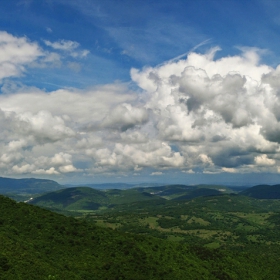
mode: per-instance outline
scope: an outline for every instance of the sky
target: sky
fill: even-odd
[[[120,182],[132,183],[153,182],[160,183],[250,185],[263,183],[274,184],[280,181],[280,2],[275,0],[199,0],[195,1],[175,0],[20,0],[0,1],[0,176],[16,178],[49,178],[65,184]]]

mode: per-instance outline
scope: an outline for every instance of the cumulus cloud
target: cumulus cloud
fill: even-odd
[[[273,159],[268,158],[266,154],[258,156],[257,156],[253,159],[255,159],[255,163],[258,165],[263,166],[273,166],[275,164],[275,160]]]
[[[64,121],[62,117],[58,116],[52,116],[51,112],[45,111],[40,111],[36,114],[32,114],[31,112],[18,113],[9,111],[3,111],[2,114],[2,120],[0,117],[0,123],[3,122],[2,128],[3,134],[1,138],[6,143],[7,151],[14,151],[28,148],[30,145],[51,143],[62,140],[66,138],[72,137],[76,134],[72,129],[66,126]]]
[[[82,171],[78,169],[77,168],[70,164],[71,165],[67,165],[59,167],[59,170],[63,173],[69,173]]]
[[[111,111],[109,113],[104,119],[101,124],[105,127],[116,129],[116,128],[121,130],[124,131],[135,126],[136,124],[140,125],[148,121],[148,115],[147,111],[143,108],[132,107],[131,104],[124,103],[117,106]]]
[[[50,92],[35,88],[23,87],[9,90],[0,96],[0,123],[2,131],[0,137],[0,169],[3,174],[32,174],[54,176],[62,176],[73,173],[94,174],[125,174],[149,170],[150,175],[159,175],[170,169],[178,169],[187,174],[202,172],[206,174],[268,171],[277,172],[280,158],[280,70],[261,63],[261,50],[254,48],[240,48],[241,54],[214,59],[219,48],[214,48],[204,54],[190,52],[186,59],[172,60],[157,66],[131,70],[132,81],[139,87],[137,91],[131,90],[128,84],[116,83],[84,89],[61,89]],[[17,38],[5,33],[0,33],[0,78],[18,75],[41,56],[45,58],[47,52],[25,38]],[[44,41],[52,50],[72,54],[77,51],[82,56],[79,43],[64,40],[56,42]],[[14,66],[17,72],[9,72],[5,62]],[[12,46],[9,53],[8,46]]]
[[[54,167],[52,167],[47,170],[43,169],[39,169],[32,172],[33,174],[42,175],[56,175],[61,174],[57,171],[56,171]]]
[[[21,166],[15,165],[15,167],[14,165],[12,169],[14,173],[23,174],[32,173],[32,172],[35,168],[35,166],[33,165],[27,164],[25,164]]]
[[[141,70],[131,69],[131,78],[146,92],[147,98],[146,108],[153,112],[154,120],[158,135],[162,140],[176,141],[185,159],[185,164],[191,166],[199,166],[207,169],[215,167],[218,171],[235,172],[237,166],[241,172],[247,166],[260,163],[273,166],[278,163],[274,160],[266,158],[259,159],[255,153],[268,151],[277,153],[279,138],[279,109],[278,90],[279,86],[277,80],[279,69],[274,69],[267,65],[260,64],[260,56],[263,52],[256,48],[241,48],[241,55],[225,57],[215,60],[215,54],[220,48],[213,48],[207,54],[190,53],[186,60],[170,61],[156,67],[147,67]]]
[[[148,137],[147,133],[141,133],[140,131],[136,131],[126,130],[126,131],[120,134],[121,140],[122,141],[125,143],[146,143],[148,141]]]
[[[16,37],[4,31],[0,31],[0,81],[4,78],[18,76],[22,74],[25,70],[25,67],[35,61],[39,58],[45,55],[37,43],[31,42],[25,37]]]
[[[73,162],[71,161],[72,157],[71,155],[66,153],[61,152],[56,154],[51,158],[51,163],[54,165],[58,166],[63,165],[68,165]]]
[[[22,113],[15,116],[15,119],[19,122],[17,123],[18,129],[23,134],[32,135],[38,143],[54,142],[68,137],[72,137],[76,134],[73,130],[65,125],[65,122],[61,116],[52,116],[51,112],[45,111],[39,111],[36,115],[29,112]]]
[[[230,173],[237,173],[237,170],[234,168],[228,168],[224,167],[221,169],[225,172]]]

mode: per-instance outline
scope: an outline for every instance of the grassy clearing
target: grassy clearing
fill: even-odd
[[[85,214],[95,214],[96,210],[67,210],[70,212],[78,213]]]
[[[205,245],[205,247],[212,248],[212,249],[216,249],[220,247],[220,243],[216,241],[214,242],[212,242]]]
[[[203,239],[207,239],[215,237],[219,239],[223,239],[222,238],[227,236],[231,236],[231,232],[228,231],[220,233],[220,232],[216,230],[212,230],[200,229],[198,230],[185,230],[184,232],[189,234],[194,235]]]
[[[96,224],[97,225],[102,227],[116,229],[122,226],[122,224],[118,223],[110,223],[103,220],[95,220]]]
[[[184,237],[173,235],[168,235],[167,238],[167,240],[172,241],[179,242],[184,240]]]
[[[181,220],[188,220],[189,219],[189,215],[181,215]]]
[[[241,223],[239,223],[236,228],[238,230],[240,230],[248,232],[253,232],[259,229],[258,228],[257,226],[248,225]]]
[[[205,226],[211,225],[209,224],[211,223],[203,219],[198,217],[193,216],[186,222],[190,224],[194,223],[199,224]]]
[[[142,225],[144,225],[148,224],[151,229],[155,229],[159,227],[157,221],[158,218],[156,217],[146,217],[148,218],[141,219],[139,220]]]
[[[243,218],[249,221],[250,222],[255,223],[261,225],[268,225],[267,218],[268,218],[274,213],[250,213],[237,212],[233,213],[230,213],[238,217]]]

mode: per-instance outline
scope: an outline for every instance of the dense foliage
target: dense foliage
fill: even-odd
[[[267,253],[263,249],[261,255],[254,252],[244,252],[236,250],[217,250],[205,248],[189,243],[172,242],[142,235],[123,233],[105,228],[101,228],[89,223],[54,213],[34,206],[16,202],[1,196],[0,201],[1,216],[0,221],[0,271],[1,279],[119,279],[280,279],[280,271],[278,267],[279,257],[277,250]]]

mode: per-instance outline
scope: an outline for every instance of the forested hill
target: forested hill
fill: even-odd
[[[98,227],[92,224],[54,213],[35,206],[22,203],[18,203],[0,195],[0,271],[1,279],[9,280],[22,279],[87,279],[91,280],[98,279],[154,279],[271,279],[280,279],[278,257],[266,255],[264,249],[262,254],[229,250],[216,250],[199,247],[193,247],[189,244],[166,241],[146,236],[122,233],[112,230]]]

